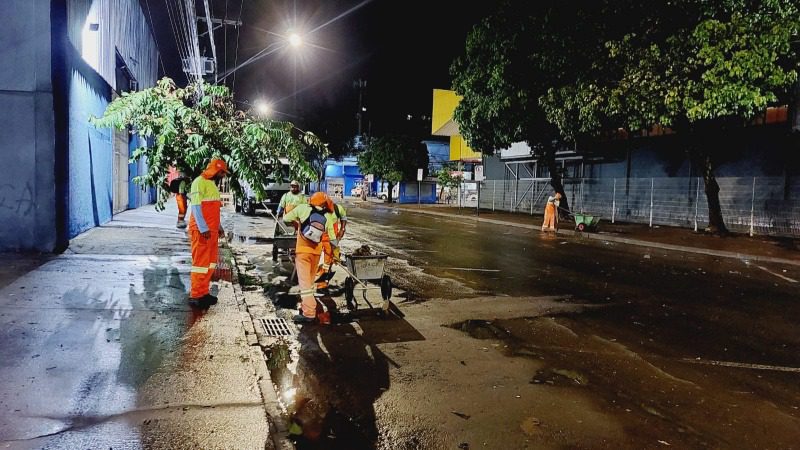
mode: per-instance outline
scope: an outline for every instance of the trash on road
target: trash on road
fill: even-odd
[[[465,420],[471,419],[469,418],[472,416],[459,412],[455,411],[451,411],[451,413]]]

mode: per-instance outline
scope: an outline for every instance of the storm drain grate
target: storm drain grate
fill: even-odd
[[[265,331],[268,336],[291,336],[292,332],[285,319],[279,318],[261,318],[260,321]]]

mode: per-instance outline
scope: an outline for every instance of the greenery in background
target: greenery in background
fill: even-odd
[[[439,198],[441,198],[445,188],[446,189],[455,188],[459,186],[463,179],[462,175],[454,176],[453,177],[452,172],[456,170],[451,164],[446,164],[436,172],[437,182],[440,188]]]
[[[599,135],[604,131],[621,129],[633,134],[656,126],[669,127],[677,132],[693,165],[703,176],[709,211],[709,232],[727,234],[721,210],[718,185],[714,174],[715,162],[722,158],[727,149],[720,145],[720,135],[743,126],[747,120],[763,113],[768,106],[788,103],[793,85],[797,82],[797,51],[800,40],[800,12],[796,0],[768,0],[756,2],[741,0],[683,0],[667,2],[648,2],[648,9],[640,15],[634,15],[623,36],[602,42],[604,51],[592,64],[576,74],[575,81],[552,87],[540,100],[548,118],[569,139]]]
[[[308,161],[314,158],[326,158],[327,146],[314,134],[297,129],[292,123],[256,117],[235,108],[232,95],[227,87],[198,83],[180,89],[170,78],[164,78],[151,88],[136,92],[124,93],[110,104],[101,118],[91,117],[90,122],[96,127],[116,128],[122,130],[131,129],[148,140],[152,141],[152,145],[137,148],[132,155],[131,163],[146,157],[148,172],[133,179],[139,185],[164,188],[169,170],[173,165],[193,177],[200,174],[212,157],[225,159],[231,173],[231,185],[234,190],[241,190],[240,181],[245,180],[259,196],[264,196],[264,186],[273,181],[292,177],[304,182],[316,180],[317,176]],[[161,209],[171,193],[161,188],[157,206]],[[279,158],[288,158],[288,174]]]
[[[713,163],[725,151],[714,138],[764,112],[766,106],[787,104],[797,77],[800,16],[796,0],[767,0],[756,2],[745,0],[610,0],[570,2],[568,6],[508,0],[469,33],[464,56],[455,60],[451,68],[454,90],[464,98],[454,114],[462,134],[471,146],[487,153],[525,140],[550,169],[553,188],[563,194],[560,174],[556,168],[554,154],[559,147],[576,146],[581,151],[621,129],[631,135],[658,125],[676,130],[695,168],[703,174],[709,206],[709,232],[725,233]]]
[[[365,150],[358,155],[358,166],[363,174],[373,174],[378,179],[388,183],[388,201],[392,202],[392,190],[394,185],[405,180],[416,180],[417,169],[422,168],[426,170],[429,164],[427,148],[416,138],[406,135],[389,135],[370,138]]]

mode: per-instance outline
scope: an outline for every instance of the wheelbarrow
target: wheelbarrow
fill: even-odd
[[[286,227],[267,207],[268,214],[272,217],[276,224],[273,236],[272,259],[274,262],[278,261],[279,257],[283,255],[289,257],[291,260],[292,253],[296,245],[296,233],[294,229],[290,227]]]
[[[344,285],[344,293],[348,308],[351,312],[359,309],[355,294],[356,289],[361,291],[363,300],[371,309],[375,309],[367,298],[367,291],[371,290],[380,289],[383,302],[381,309],[384,314],[391,310],[392,283],[389,275],[385,274],[384,268],[388,255],[380,253],[371,255],[359,256],[346,253],[344,265],[339,262],[347,274]]]
[[[572,213],[575,221],[575,229],[582,232],[587,231],[597,231],[597,226],[600,220],[600,216],[593,215],[581,213]]]

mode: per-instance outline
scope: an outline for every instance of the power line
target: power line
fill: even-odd
[[[238,56],[240,39],[240,34],[241,24],[237,29],[237,34],[234,67],[238,66]],[[236,73],[234,71],[231,90],[232,93],[235,92],[236,77]],[[243,0],[241,0],[239,13],[238,18],[240,23],[242,18],[243,4]]]
[[[166,76],[166,71],[164,65],[163,60],[155,30],[155,26],[153,22],[151,11],[149,4],[149,0],[146,0],[146,5],[150,21],[151,33],[152,34],[157,48],[158,54],[158,58],[161,65],[162,73]]]

